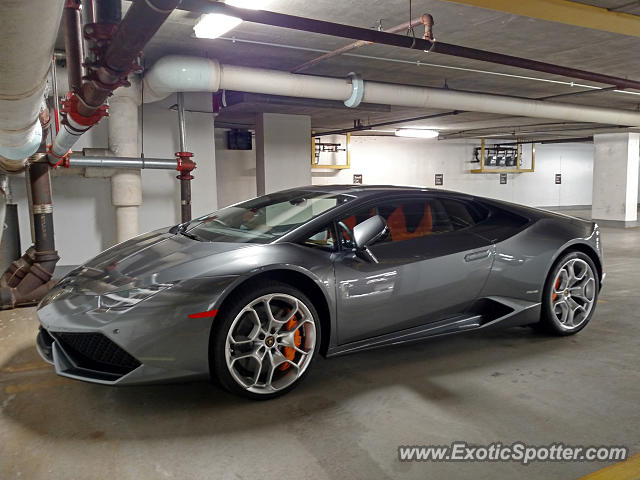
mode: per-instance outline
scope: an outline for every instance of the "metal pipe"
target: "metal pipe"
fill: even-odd
[[[440,42],[357,27],[267,11],[244,9],[229,6],[219,2],[211,2],[207,0],[183,0],[179,8],[188,11],[204,13],[219,13],[239,18],[245,21],[309,32],[347,38],[357,39],[369,42],[442,54],[499,64],[573,78],[577,78],[622,88],[629,88],[640,90],[640,81],[611,76],[503,54]]]
[[[372,44],[372,42],[361,40],[359,40],[350,44],[317,57],[297,66],[290,70],[293,73],[298,73],[304,70],[306,70],[326,60],[346,53],[361,47]],[[395,33],[405,31],[409,29],[423,24],[423,19],[425,15],[415,18],[408,22],[404,22],[388,29],[382,30],[388,33]]]
[[[54,115],[55,133],[57,134],[59,130],[59,116],[60,114],[59,97],[57,79],[56,55],[54,54],[52,58],[51,66],[52,84],[52,91],[54,102]]]
[[[349,128],[324,132],[320,132],[312,133],[311,137],[318,137],[322,136],[343,134],[347,133],[370,130],[378,127],[391,125],[408,122],[437,118],[455,115],[466,112],[455,110],[454,111],[422,116],[414,117],[391,121],[381,122],[374,124],[365,125]]]
[[[184,96],[183,92],[177,92],[177,109],[178,113],[179,141],[179,149],[182,153],[186,151],[185,127],[184,106]]]
[[[174,157],[174,159],[126,157],[94,156],[87,156],[76,154],[71,154],[68,158],[69,167],[85,167],[108,168],[143,169],[170,170],[177,170],[177,161]]]
[[[81,8],[82,15],[82,19],[84,24],[94,23],[96,22],[95,15],[95,9],[94,0],[82,0],[82,10]]]
[[[588,136],[584,137],[562,138],[558,139],[536,140],[519,141],[515,142],[503,143],[498,143],[493,146],[497,147],[530,144],[550,144],[573,143],[585,143],[593,141],[593,136]]]
[[[38,162],[29,165],[30,174],[29,176],[33,201],[33,210],[35,237],[35,245],[38,252],[55,250],[55,246],[52,214],[53,210],[51,192],[51,184],[49,176],[49,167],[46,163]]]
[[[63,22],[64,38],[67,67],[67,72],[69,84],[69,89],[73,92],[78,92],[82,84],[82,78],[84,75],[82,63],[83,61],[83,44],[81,24],[81,16],[80,9],[81,5],[80,0],[66,0],[63,15]]]
[[[56,163],[65,156],[81,135],[97,123],[106,113],[105,101],[119,86],[128,85],[127,80],[128,73],[136,67],[135,62],[141,51],[180,2],[180,0],[135,0],[122,20],[118,25],[104,54],[100,56],[98,64],[90,69],[88,75],[89,79],[83,83],[77,96],[71,96],[67,104],[66,127],[60,131],[51,149],[50,161]],[[98,4],[98,20],[103,14],[108,18],[115,17],[117,8],[106,11],[105,3],[113,4],[121,2],[101,0]]]
[[[110,24],[118,24],[122,17],[121,1],[117,0],[95,0],[94,7],[95,23]]]
[[[24,304],[33,304],[42,298],[55,282],[51,280],[56,264],[59,259],[55,246],[53,225],[51,187],[49,171],[49,165],[45,162],[36,162],[28,165],[28,179],[30,186],[31,200],[33,204],[33,221],[35,236],[34,247],[28,249],[24,256],[12,264],[2,277],[0,284],[0,308],[5,309]]]
[[[186,151],[186,132],[184,110],[184,96],[183,92],[177,92],[178,109],[178,119],[180,150],[176,155],[178,156],[177,168],[181,173],[176,177],[180,180],[181,200],[181,219],[182,223],[190,221],[192,217],[191,206],[191,181],[193,177],[190,172],[196,167],[191,158],[194,154]]]
[[[601,92],[615,91],[617,87],[613,86],[614,87],[609,87],[597,89],[582,90],[580,91],[553,95],[541,97],[538,97],[537,100],[545,100],[559,98],[563,97],[576,96]]]

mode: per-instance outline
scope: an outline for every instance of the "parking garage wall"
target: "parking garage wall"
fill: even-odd
[[[334,171],[314,171],[313,184],[352,183],[354,174],[362,176],[363,184],[399,184],[435,187],[435,174],[443,174],[443,188],[535,206],[565,206],[590,205],[592,192],[593,144],[568,144],[536,145],[535,173],[507,174],[507,184],[500,184],[500,176],[496,174],[470,174],[469,170],[480,167],[478,163],[472,163],[474,147],[478,146],[478,142],[465,140],[440,141],[392,137],[351,137],[351,169]],[[529,159],[531,152],[530,146],[524,146],[523,157]],[[556,185],[556,174],[561,174],[561,183]]]

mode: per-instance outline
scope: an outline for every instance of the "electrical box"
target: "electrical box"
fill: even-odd
[[[237,129],[233,129],[228,131],[227,132],[227,148],[230,150],[252,150],[252,136],[251,132],[247,130]]]

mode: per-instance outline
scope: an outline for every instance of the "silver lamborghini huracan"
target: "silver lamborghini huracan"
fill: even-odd
[[[271,398],[291,390],[302,380],[318,353],[328,357],[430,337],[493,327],[532,324],[552,334],[567,335],[580,331],[591,319],[604,275],[599,227],[595,223],[518,205],[441,190],[385,186],[313,186],[282,191],[243,202],[183,224],[150,232],[113,247],[68,274],[40,303],[37,349],[61,376],[110,385],[125,385],[211,377],[233,392],[252,398]]]

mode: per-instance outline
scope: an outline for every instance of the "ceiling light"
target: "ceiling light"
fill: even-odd
[[[225,3],[234,7],[250,9],[259,10],[264,9],[270,2],[270,0],[226,0]]]
[[[206,14],[201,16],[193,29],[196,37],[212,39],[217,38],[234,28],[242,22],[240,18],[215,13],[213,14]]]
[[[413,129],[406,128],[402,129],[395,130],[395,135],[402,137],[420,138],[424,138],[431,139],[439,137],[439,132],[437,130],[429,129]]]

